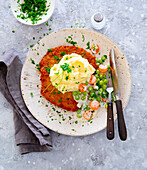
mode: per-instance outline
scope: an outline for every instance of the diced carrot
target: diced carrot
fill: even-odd
[[[83,118],[87,120],[88,120],[92,119],[93,115],[93,113],[89,110],[87,110],[87,111],[83,113]]]
[[[98,45],[99,44],[94,44],[91,48],[91,52],[95,54],[97,54],[98,53],[100,49]]]
[[[100,103],[98,101],[94,100],[90,102],[90,109],[95,110],[96,110],[100,107]]]
[[[78,89],[79,87],[80,92],[85,92],[86,90],[86,84],[84,83],[80,83]]]
[[[90,85],[91,83],[91,85],[96,83],[96,77],[93,75],[92,74],[89,82]]]
[[[100,69],[98,70],[102,73],[104,73],[108,70],[108,66],[106,65],[100,64],[98,69]]]
[[[102,98],[102,101],[106,103],[108,101],[104,98]]]

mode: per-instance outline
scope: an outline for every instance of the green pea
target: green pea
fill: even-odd
[[[97,84],[100,80],[100,78],[97,78],[96,82]]]
[[[105,59],[107,59],[107,55],[104,55]]]
[[[109,82],[107,81],[109,80],[105,79],[103,80],[104,84],[107,84]]]
[[[101,101],[101,97],[98,96],[96,99],[99,103]]]
[[[94,90],[93,89],[92,86],[89,86],[88,89],[90,91]]]
[[[90,97],[87,99],[92,100],[92,97],[88,96]]]
[[[82,95],[81,100],[85,100],[86,98],[87,97],[83,96]]]
[[[79,109],[78,108],[77,113],[81,113],[81,110]]]
[[[98,90],[101,92],[103,92],[103,89],[101,88]]]
[[[100,76],[97,74],[95,74],[95,77],[98,78]]]
[[[90,107],[88,106],[86,106],[86,110],[90,110]]]
[[[77,91],[77,94],[79,95],[83,94],[79,91]]]
[[[76,95],[75,98],[77,100],[81,99],[80,98],[79,95]]]
[[[90,96],[93,97],[94,96],[94,92],[90,92]]]
[[[95,71],[97,72],[95,73],[100,74],[100,71],[98,70]]]
[[[97,63],[100,61],[96,58],[95,61]]]
[[[77,113],[77,117],[80,118],[82,117],[82,114],[81,113]]]
[[[85,96],[89,93],[86,91],[82,93],[84,94],[83,95]]]
[[[87,80],[85,83],[87,86],[89,84]]]
[[[106,75],[103,75],[103,78],[106,79]]]
[[[102,55],[101,60],[104,62],[106,58],[103,56]]]
[[[99,90],[98,95],[101,96],[102,94],[101,90],[100,92]]]
[[[108,108],[108,104],[106,102],[105,106],[106,110]]]
[[[103,80],[100,80],[99,85],[103,86],[101,85],[103,85]]]
[[[104,84],[102,87],[104,91],[105,90],[107,89],[107,85]]]
[[[74,96],[77,95],[77,91],[73,91],[73,94]]]
[[[99,78],[102,79],[103,79],[103,75],[100,75]]]
[[[101,65],[103,62],[100,58],[98,61]]]

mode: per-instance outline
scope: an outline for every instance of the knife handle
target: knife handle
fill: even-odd
[[[116,100],[117,115],[118,117],[118,128],[120,139],[124,141],[127,139],[127,132],[124,118],[123,113],[122,105],[122,101],[120,100]]]
[[[114,126],[113,111],[113,103],[112,102],[108,102],[107,115],[107,137],[110,141],[111,140],[114,138]]]

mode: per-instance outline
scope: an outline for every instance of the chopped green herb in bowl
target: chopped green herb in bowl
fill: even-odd
[[[55,0],[12,0],[12,8],[11,8],[13,13],[17,20],[25,24],[30,25],[38,25],[42,23],[47,21],[51,16],[54,10],[55,2]]]

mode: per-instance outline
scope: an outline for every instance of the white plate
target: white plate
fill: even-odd
[[[55,6],[55,0],[47,0],[47,5],[45,6],[48,6],[50,4],[49,10],[47,11],[47,15],[43,15],[41,16],[42,20],[37,21],[37,22],[36,24],[32,24],[32,21],[30,19],[26,19],[24,20],[20,18],[17,18],[17,15],[19,15],[23,12],[20,12],[20,8],[18,3],[16,2],[19,0],[11,0],[11,7],[13,14],[18,21],[24,24],[29,25],[39,25],[45,22],[52,16]],[[24,2],[24,0],[20,0],[19,4],[20,2],[20,4]]]
[[[56,107],[45,99],[40,97],[40,91],[41,85],[40,76],[35,68],[35,65],[31,63],[30,58],[31,58],[36,62],[34,63],[39,63],[49,48],[54,48],[58,46],[64,45],[71,45],[66,42],[65,37],[68,37],[69,35],[73,35],[73,41],[76,41],[80,47],[86,49],[87,45],[85,44],[89,41],[94,44],[99,44],[100,48],[100,52],[101,54],[97,56],[100,57],[104,55],[108,55],[110,48],[114,48],[116,56],[117,56],[116,61],[118,72],[120,85],[121,97],[123,105],[123,109],[125,108],[128,102],[130,96],[131,90],[131,75],[128,63],[126,58],[118,47],[109,39],[105,36],[97,32],[89,30],[81,29],[68,29],[55,32],[45,37],[41,40],[39,44],[37,44],[33,47],[33,51],[30,51],[27,57],[22,70],[21,77],[21,88],[23,97],[26,104],[28,108],[34,117],[45,126],[57,132],[67,135],[78,136],[87,135],[98,132],[106,127],[106,123],[107,113],[105,108],[101,108],[98,110],[98,114],[96,114],[91,123],[87,121],[82,118],[80,119],[76,117],[76,112],[70,112],[68,111],[64,112],[64,110],[60,108]],[[116,121],[116,109],[114,105],[114,118]],[[51,108],[54,107],[61,113],[58,113]],[[82,35],[86,36],[84,42],[81,41],[83,40]],[[31,91],[35,97],[30,96]],[[79,121],[76,125],[75,121]],[[69,115],[72,119],[70,121]],[[63,117],[59,115],[62,114]],[[39,85],[39,88],[36,86]],[[36,54],[39,53],[39,55]],[[48,107],[45,106],[48,105]]]

